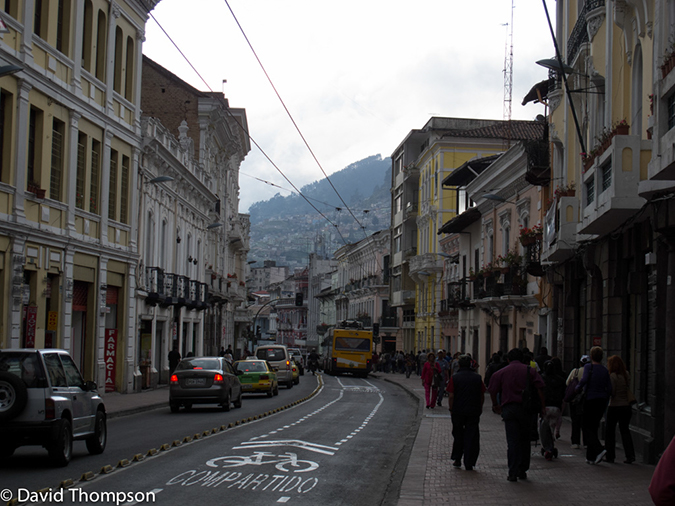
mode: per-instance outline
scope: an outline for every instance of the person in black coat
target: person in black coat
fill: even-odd
[[[544,371],[542,375],[544,382],[545,414],[541,421],[539,428],[539,432],[542,445],[542,454],[547,460],[551,460],[559,454],[555,447],[555,440],[560,436],[559,432],[562,419],[562,409],[566,388],[566,379],[563,374],[561,361],[556,357],[544,363]]]
[[[171,374],[173,373],[181,359],[181,356],[176,345],[174,345],[173,349],[169,352],[168,357],[170,373]]]
[[[448,393],[448,403],[453,425],[452,433],[454,441],[451,456],[454,467],[461,468],[462,458],[466,470],[472,470],[475,465],[480,452],[479,423],[484,400],[485,386],[480,375],[471,369],[472,361],[470,356],[464,355],[459,357],[459,370],[451,377],[446,389]]]

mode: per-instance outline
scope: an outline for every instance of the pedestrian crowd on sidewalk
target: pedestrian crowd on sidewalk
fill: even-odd
[[[432,351],[386,353],[381,356],[376,371],[419,376],[424,387],[426,409],[442,408],[444,397],[451,413],[453,443],[451,457],[454,467],[473,471],[480,453],[480,424],[485,394],[489,393],[493,413],[501,416],[504,423],[507,446],[507,481],[528,480],[532,442],[541,441],[541,455],[549,462],[559,457],[555,442],[561,438],[562,416],[568,406],[572,427],[570,440],[573,448],[585,448],[587,464],[614,463],[616,458],[616,430],[618,426],[625,457],[623,463],[631,464],[637,460],[629,426],[635,399],[630,387],[630,376],[622,359],[617,355],[610,356],[603,366],[604,350],[596,346],[580,358],[579,367],[565,374],[560,358],[549,356],[547,348],[543,346],[536,357],[526,348],[495,353],[486,367],[484,379],[478,372],[478,365],[470,354],[448,353],[444,350]],[[675,437],[657,465],[649,491],[656,505],[675,504]],[[605,439],[603,445],[599,437],[600,423],[605,418]]]

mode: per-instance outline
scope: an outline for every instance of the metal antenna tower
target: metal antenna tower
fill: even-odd
[[[504,102],[503,119],[505,122],[505,133],[503,141],[503,146],[505,150],[510,148],[512,135],[511,126],[512,102],[513,68],[513,24],[514,0],[511,0],[511,19],[507,29],[507,37],[505,51],[504,76]]]

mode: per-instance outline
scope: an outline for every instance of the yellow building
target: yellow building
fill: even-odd
[[[459,205],[455,192],[442,191],[442,181],[456,168],[470,160],[501,152],[513,141],[531,137],[527,129],[531,122],[515,121],[508,123],[503,121],[449,118],[431,118],[422,130],[413,130],[392,154],[392,258],[391,305],[398,310],[398,330],[400,349],[411,350],[450,348],[448,336],[442,335],[439,313],[441,309],[443,273],[443,259],[438,232],[445,223],[457,214]]]
[[[135,220],[138,211],[134,197],[137,178],[140,140],[140,94],[143,34],[148,15],[159,0],[143,1],[70,0],[50,1],[4,1],[0,15],[9,31],[0,35],[0,64],[21,66],[20,72],[0,77],[0,347],[60,347],[70,351],[87,380],[94,380],[108,389],[128,390],[132,383],[133,365],[125,361],[135,344],[134,297],[137,256]]]
[[[566,369],[577,366],[579,358],[594,346],[602,346],[606,357],[617,354],[625,363],[637,401],[633,409],[631,429],[639,460],[652,463],[675,434],[675,378],[667,372],[675,356],[672,337],[675,323],[672,316],[675,299],[669,286],[675,260],[672,253],[675,225],[672,198],[675,187],[673,144],[675,77],[671,71],[675,28],[672,24],[673,2],[642,1],[568,0],[557,2],[556,35],[560,55],[546,65],[552,70],[548,101],[551,109],[552,175],[561,189],[551,196],[544,228],[542,259],[551,271],[553,309],[559,320],[556,339]]]

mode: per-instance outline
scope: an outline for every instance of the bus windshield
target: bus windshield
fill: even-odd
[[[335,349],[342,351],[351,351],[370,352],[370,340],[365,338],[343,337],[335,337]]]

